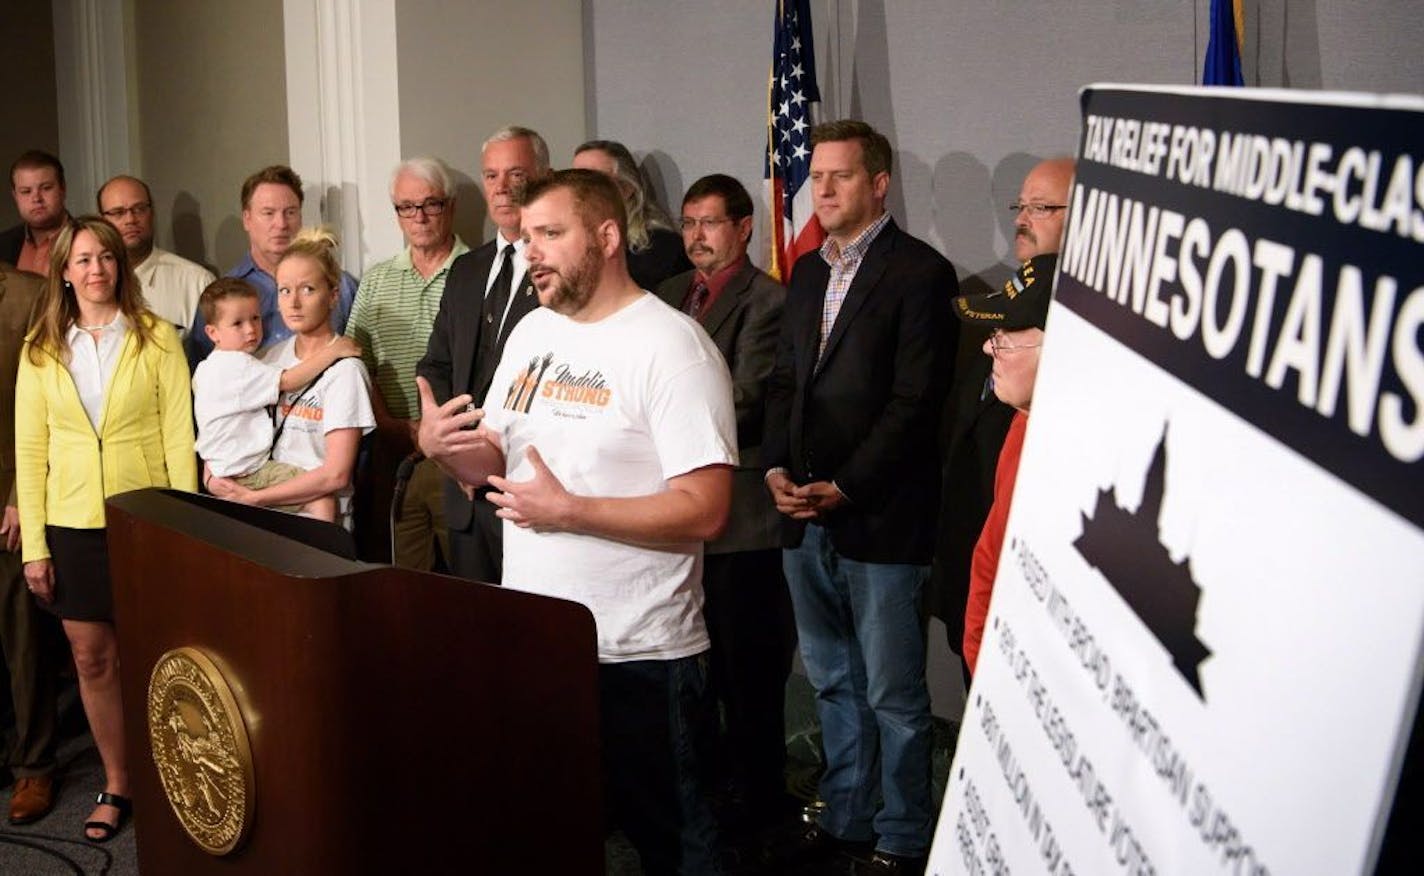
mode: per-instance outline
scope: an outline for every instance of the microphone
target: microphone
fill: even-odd
[[[423,453],[417,450],[410,454],[402,460],[397,469],[395,477],[398,483],[407,483],[412,474],[414,467],[425,458]]]
[[[416,450],[404,458],[397,467],[391,509],[391,517],[393,522],[400,519],[403,500],[415,466],[425,458],[420,451]]]

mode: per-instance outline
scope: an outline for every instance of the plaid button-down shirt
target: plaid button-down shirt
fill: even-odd
[[[886,211],[843,248],[828,236],[818,252],[831,268],[824,299],[817,362],[824,353],[827,342],[839,312],[868,247],[889,221],[891,215]]]

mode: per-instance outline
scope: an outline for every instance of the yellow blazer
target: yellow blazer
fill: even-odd
[[[69,371],[55,356],[46,355],[39,366],[30,361],[28,341],[22,352],[16,386],[15,458],[24,562],[50,557],[44,533],[46,524],[72,528],[102,528],[105,524],[104,500],[109,496],[146,487],[170,487],[195,492],[197,484],[189,373],[177,332],[170,324],[146,314],[154,340],[139,349],[135,330],[129,330],[105,396],[98,435],[88,419]]]

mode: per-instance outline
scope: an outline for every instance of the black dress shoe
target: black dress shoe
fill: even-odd
[[[777,858],[789,864],[802,865],[866,855],[873,849],[872,841],[850,841],[836,837],[816,824],[803,825],[789,842],[785,844]]]
[[[868,861],[857,861],[853,872],[859,876],[922,876],[927,866],[927,856],[903,856],[877,850]]]

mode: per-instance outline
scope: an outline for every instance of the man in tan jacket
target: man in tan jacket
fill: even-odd
[[[40,819],[52,808],[56,711],[54,669],[48,653],[54,619],[39,610],[26,588],[20,550],[21,533],[15,493],[14,418],[16,373],[25,332],[44,284],[40,278],[0,262],[0,437],[0,495],[5,496],[0,531],[0,642],[7,670],[8,684],[0,688],[0,765],[12,771],[15,782],[9,805],[9,819],[12,824],[26,824]]]

